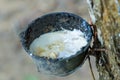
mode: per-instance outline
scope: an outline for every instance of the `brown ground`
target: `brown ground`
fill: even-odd
[[[85,0],[0,0],[0,80],[92,80],[88,64],[88,61],[86,61],[84,65],[75,72],[69,76],[61,78],[59,77],[45,75],[38,72],[34,63],[30,57],[29,57],[21,46],[20,44],[18,35],[20,31],[24,29],[26,24],[30,23],[29,22],[37,17],[50,12],[62,11],[66,11],[75,13],[79,15],[87,20],[89,19],[87,7]],[[92,59],[93,68],[95,68],[94,61],[96,60]],[[95,73],[96,75],[96,70]]]

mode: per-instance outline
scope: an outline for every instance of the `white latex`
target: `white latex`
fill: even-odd
[[[85,38],[84,39],[84,34],[79,30],[74,29],[73,31],[68,30],[64,30],[60,31],[52,32],[41,35],[40,36],[40,37],[35,39],[30,46],[30,49],[31,53],[35,54],[39,56],[50,58],[54,59],[57,58],[64,58],[69,57],[76,54],[77,51],[81,50],[81,48],[87,45],[87,42]]]

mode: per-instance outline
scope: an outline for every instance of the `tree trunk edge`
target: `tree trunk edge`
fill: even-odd
[[[115,36],[120,34],[120,17],[119,8],[120,0],[119,1],[117,0],[87,0],[89,11],[90,16],[92,21],[97,27],[97,29],[101,31],[101,35],[98,31],[98,36],[99,42],[102,44],[97,46],[100,46],[97,48],[104,48],[104,46],[106,50],[107,51],[98,53],[95,55],[96,59],[96,64],[99,74],[99,80],[120,80],[120,53],[119,49],[120,43],[119,41],[120,39],[119,35],[116,39]]]

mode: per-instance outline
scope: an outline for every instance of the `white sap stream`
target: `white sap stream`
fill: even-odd
[[[85,38],[84,39],[84,34],[79,30],[74,29],[73,31],[68,30],[64,30],[60,31],[52,32],[41,35],[40,36],[40,37],[35,39],[30,46],[30,50],[33,54],[44,57],[53,58],[51,59],[60,58],[64,58],[69,57],[76,54],[76,52],[81,50],[81,48],[87,45],[87,42]]]

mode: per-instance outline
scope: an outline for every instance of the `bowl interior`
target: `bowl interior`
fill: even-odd
[[[51,13],[43,16],[35,20],[31,23],[29,24],[27,29],[24,31],[20,33],[20,37],[22,38],[21,40],[24,47],[26,51],[30,54],[29,49],[30,45],[34,39],[38,38],[40,35],[51,32],[59,31],[63,29],[70,30],[71,30],[71,31],[75,29],[79,30],[83,32],[88,43],[89,44],[85,46],[81,51],[80,53],[79,51],[79,54],[86,50],[88,47],[90,43],[92,37],[92,33],[91,28],[87,22],[85,20],[78,16],[74,14],[65,12],[59,12],[57,13]]]

